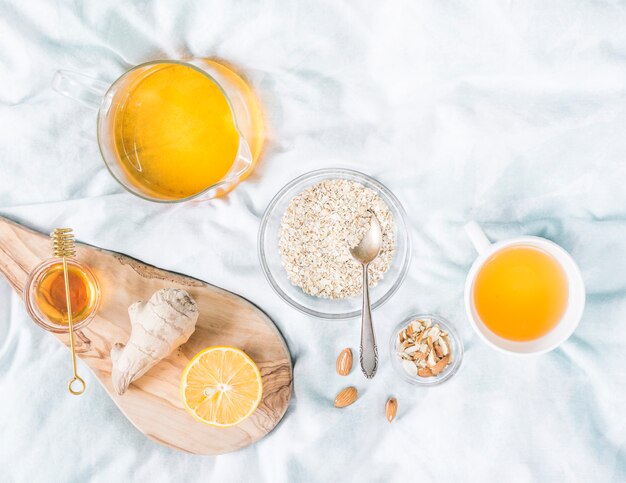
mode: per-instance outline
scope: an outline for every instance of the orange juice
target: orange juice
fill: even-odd
[[[499,251],[486,261],[477,275],[473,290],[473,298],[477,313],[484,324],[494,333],[506,339],[516,341],[528,341],[536,339],[544,335],[554,328],[564,314],[568,301],[568,284],[565,273],[559,263],[550,255],[542,250],[528,246],[513,246]]]
[[[163,63],[152,66],[148,72],[142,71],[135,73],[127,82],[124,101],[117,107],[114,120],[114,143],[121,166],[129,181],[143,192],[162,198],[179,199],[197,194],[223,179],[230,170],[237,156],[239,145],[239,135],[229,102],[221,88],[206,75],[191,66],[172,63]]]

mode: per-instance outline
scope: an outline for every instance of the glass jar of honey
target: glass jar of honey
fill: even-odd
[[[42,263],[31,272],[24,289],[24,299],[28,313],[35,322],[46,330],[57,333],[69,332],[63,266],[63,261],[58,258],[53,258]],[[78,330],[88,324],[96,314],[100,301],[100,288],[96,278],[88,267],[73,259],[68,259],[67,262],[70,293],[70,301],[74,330]]]

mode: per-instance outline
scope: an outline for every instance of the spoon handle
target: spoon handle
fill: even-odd
[[[362,317],[361,332],[360,355],[360,363],[362,371],[366,378],[373,378],[377,370],[378,362],[378,357],[375,334],[374,332],[369,295],[369,282],[368,269],[367,265],[363,265],[363,296]]]

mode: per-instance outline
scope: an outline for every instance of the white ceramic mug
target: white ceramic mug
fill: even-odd
[[[494,243],[491,243],[477,223],[472,221],[464,227],[468,235],[479,255],[472,265],[467,277],[465,287],[465,305],[467,314],[472,326],[479,336],[489,345],[506,353],[523,354],[540,354],[553,350],[565,341],[575,330],[581,320],[585,304],[585,288],[581,273],[576,263],[568,252],[553,242],[543,238],[534,236],[528,236],[518,237]],[[476,278],[486,261],[499,251],[514,246],[527,246],[537,248],[551,255],[561,266],[565,274],[568,284],[568,302],[564,313],[560,320],[552,330],[540,338],[529,341],[514,341],[503,338],[493,333],[481,320],[475,308],[473,293]]]

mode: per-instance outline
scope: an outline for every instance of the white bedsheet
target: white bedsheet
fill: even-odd
[[[5,481],[268,481],[626,481],[626,188],[626,4],[622,1],[288,1],[0,1],[0,214],[46,232],[59,225],[72,225],[82,241],[125,253],[161,267],[183,272],[244,295],[270,313],[284,335],[294,359],[295,394],[283,422],[263,441],[233,454],[210,458],[183,454],[152,443],[128,423],[90,374],[87,395],[75,399],[64,390],[71,367],[66,349],[30,321],[17,295],[0,280],[0,480]],[[167,206],[136,200],[115,183],[101,161],[95,139],[95,112],[50,90],[55,69],[73,69],[111,81],[132,65],[157,58],[193,56],[219,56],[242,68],[261,97],[271,126],[269,146],[256,174],[226,198],[207,203]],[[328,322],[309,319],[284,304],[265,282],[256,257],[256,236],[261,214],[274,193],[289,180],[311,169],[338,165],[356,168],[377,177],[397,195],[408,211],[414,250],[410,272],[399,293],[374,314],[383,358],[378,376],[368,383],[356,369],[347,379],[335,376],[334,359],[343,347],[358,348],[358,321]],[[524,234],[543,235],[565,246],[580,264],[588,290],[587,310],[578,331],[560,349],[539,358],[518,358],[502,355],[485,346],[470,329],[462,305],[463,279],[475,255],[461,228],[468,219],[480,220],[494,240]],[[467,349],[461,372],[441,387],[425,390],[403,384],[392,371],[386,352],[390,331],[402,318],[416,311],[440,313],[456,325]],[[340,412],[331,406],[336,392],[351,383],[362,392],[357,404]],[[384,418],[384,404],[390,394],[399,398],[399,418],[390,426]]]

